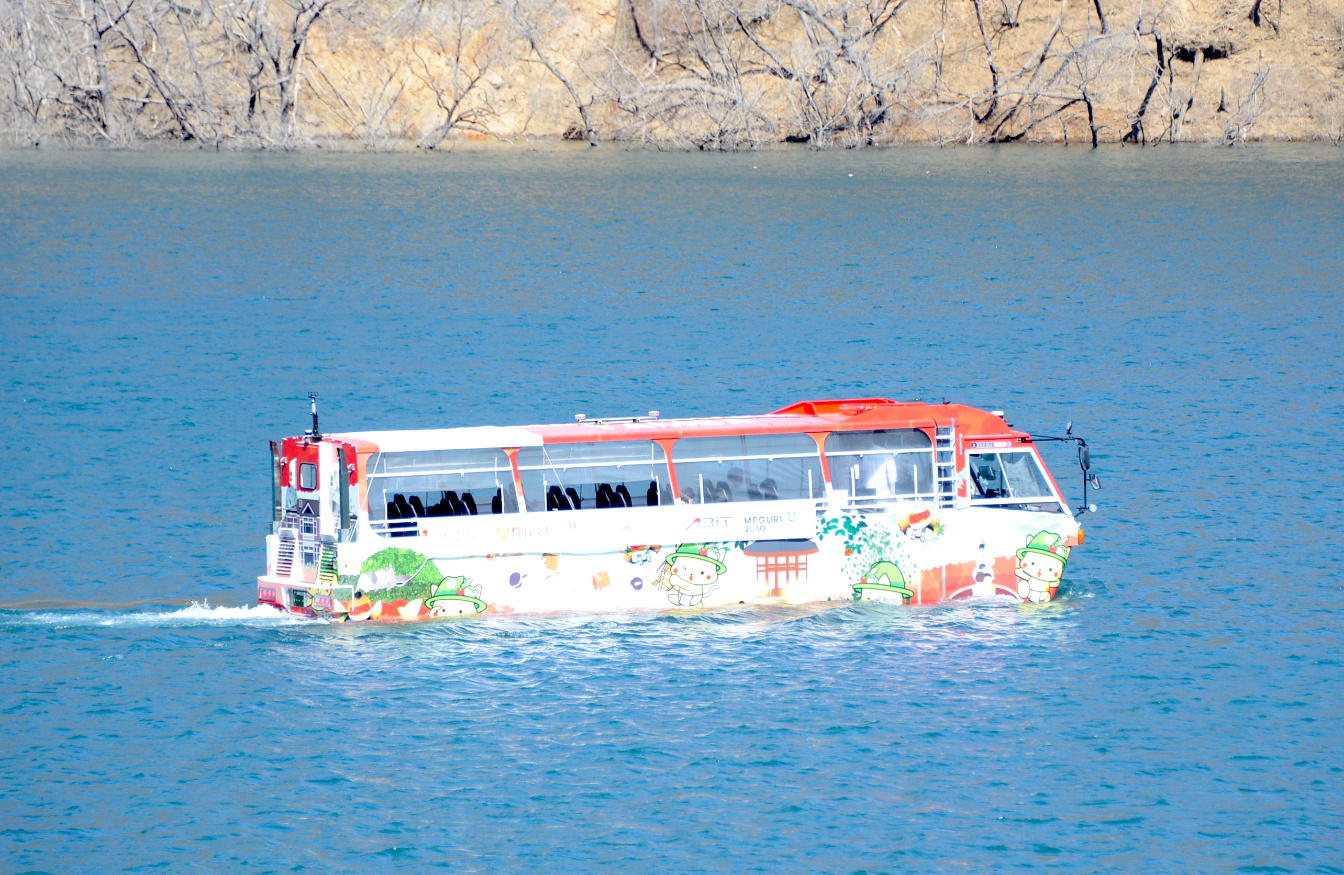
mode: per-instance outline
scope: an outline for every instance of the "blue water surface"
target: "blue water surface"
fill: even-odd
[[[1007,148],[688,156],[594,149],[417,156],[0,152],[0,416],[6,434],[0,512],[0,872],[1344,872],[1344,637],[1340,615],[1344,466],[1340,293],[1344,268],[1344,152],[1279,145],[1238,150]],[[877,396],[1002,408],[1017,427],[1056,434],[1070,418],[1091,441],[1103,487],[1058,601],[1041,607],[1000,601],[903,608],[872,604],[680,613],[488,618],[414,626],[326,626],[251,606],[269,519],[268,440],[303,431],[309,390],[319,391],[326,430],[522,423],[659,410],[666,416],[768,411],[805,398]],[[1047,458],[1075,498],[1081,492],[1071,452],[1052,446]]]

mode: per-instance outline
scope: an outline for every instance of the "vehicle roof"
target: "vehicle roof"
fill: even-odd
[[[357,432],[330,434],[326,437],[371,446],[360,449],[386,452],[536,446],[544,444],[633,440],[651,440],[735,435],[914,428],[930,428],[940,425],[956,425],[960,432],[977,436],[1026,437],[1025,433],[1012,430],[1002,418],[984,410],[959,404],[902,403],[880,398],[804,401],[768,414],[674,419],[639,417],[585,420],[581,422],[501,427],[487,426],[443,429]]]
[[[539,446],[543,443],[542,436],[526,428],[517,427],[476,426],[459,428],[412,430],[387,430],[330,434],[326,437],[374,445],[381,452],[400,452],[508,447]]]

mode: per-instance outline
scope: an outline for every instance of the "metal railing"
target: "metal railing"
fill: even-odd
[[[368,527],[377,535],[388,537],[409,537],[417,534],[420,518],[413,518],[409,519],[369,520]]]
[[[937,504],[938,496],[935,492],[914,494],[883,496],[844,496],[840,504],[841,510],[856,512],[861,514],[882,513],[890,511],[903,504],[920,504],[924,503]],[[835,507],[836,502],[823,502],[824,507],[831,509]]]

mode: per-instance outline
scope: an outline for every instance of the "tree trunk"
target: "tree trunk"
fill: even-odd
[[[597,136],[590,119],[587,105],[581,99],[576,89],[557,67],[547,58],[541,48],[535,32],[529,32],[527,38],[534,51],[543,64],[562,84],[567,90],[580,114],[585,130],[586,138],[592,147],[597,146]]]

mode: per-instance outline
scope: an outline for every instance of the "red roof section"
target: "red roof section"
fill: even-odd
[[[1011,428],[1002,418],[984,410],[959,404],[936,404],[898,402],[883,398],[802,401],[771,413],[745,416],[654,419],[643,417],[596,419],[560,424],[545,424],[505,427],[501,429],[477,428],[376,432],[329,435],[328,439],[347,443],[361,459],[380,449],[378,435],[420,439],[429,446],[441,440],[447,445],[476,439],[470,431],[512,432],[516,442],[521,434],[540,438],[543,444],[640,440],[672,440],[685,437],[710,437],[748,434],[817,433],[918,428],[932,431],[935,427],[953,425],[961,437],[1029,440],[1029,435]],[[488,445],[515,446],[506,435],[496,434]],[[307,443],[311,439],[293,438],[286,440]],[[469,446],[487,446],[479,442]]]
[[[545,443],[592,442],[618,440],[663,439],[754,434],[921,428],[930,429],[936,426],[955,425],[959,434],[990,437],[1026,437],[1025,433],[1013,430],[999,417],[980,409],[958,404],[903,403],[880,398],[803,401],[766,415],[653,420],[642,418],[611,420],[591,420],[567,424],[522,426],[528,431],[541,435]]]

